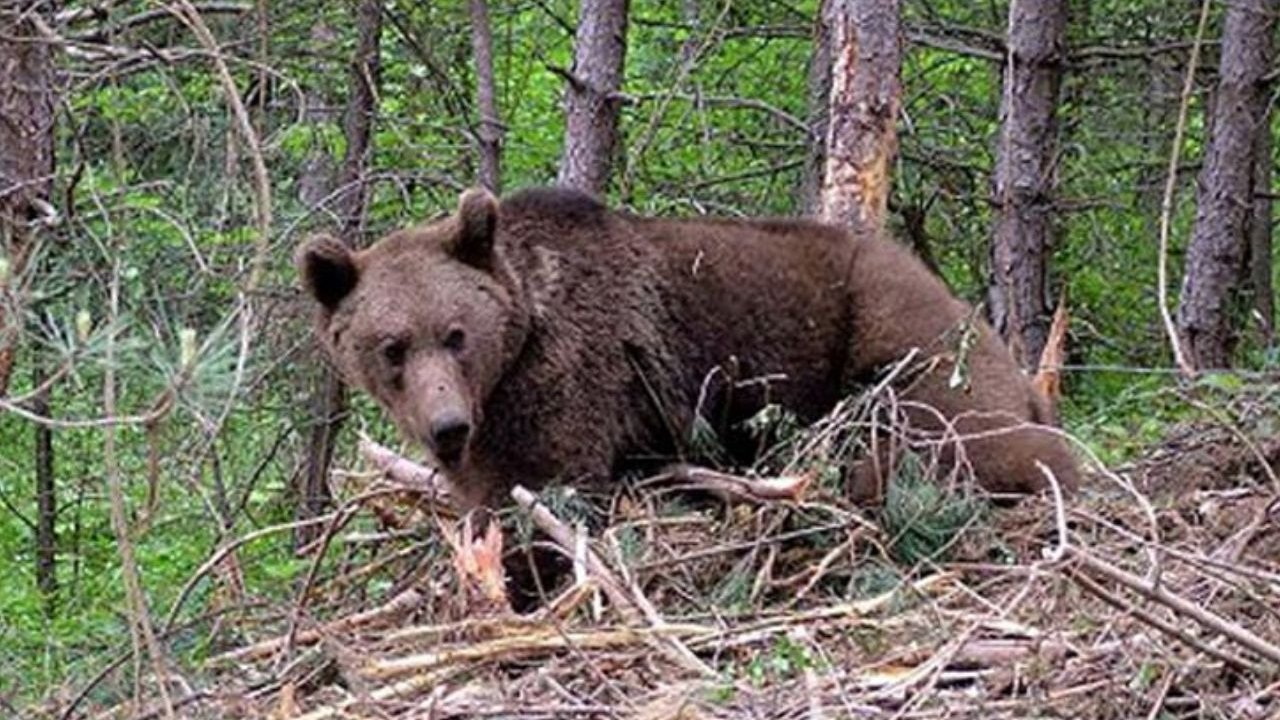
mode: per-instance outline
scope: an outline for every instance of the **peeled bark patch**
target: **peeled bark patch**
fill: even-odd
[[[824,21],[828,23],[832,64],[826,138],[826,160],[820,200],[820,216],[826,221],[864,231],[877,231],[884,226],[890,182],[890,170],[897,151],[896,123],[901,101],[900,69],[901,53],[899,3],[870,0],[832,0]]]

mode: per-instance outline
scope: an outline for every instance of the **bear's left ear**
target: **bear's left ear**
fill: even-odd
[[[358,272],[352,252],[343,242],[329,235],[316,235],[308,239],[298,250],[295,256],[295,263],[301,276],[303,285],[310,295],[327,310],[332,311],[354,288],[358,281]]]
[[[490,269],[492,265],[493,244],[497,221],[498,201],[489,191],[483,188],[473,188],[466,191],[460,196],[457,214],[458,226],[458,235],[452,247],[452,254],[460,260],[470,265],[483,269]]]

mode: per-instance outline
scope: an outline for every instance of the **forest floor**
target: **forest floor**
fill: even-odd
[[[345,504],[304,551],[317,560],[290,605],[252,608],[253,588],[235,587],[234,553],[208,566],[213,587],[207,602],[238,609],[200,631],[208,644],[200,661],[162,666],[174,717],[191,718],[741,718],[1280,718],[1280,451],[1275,401],[1244,396],[1231,410],[1232,422],[1180,424],[1133,462],[1108,470],[1095,467],[1087,487],[1074,499],[1035,498],[1004,508],[906,476],[880,509],[855,508],[819,477],[802,474],[742,482],[723,475],[688,473],[656,483],[627,483],[607,497],[565,492],[523,502],[504,519],[505,534],[471,535],[421,493],[424,472],[366,442],[367,466],[343,474]],[[512,610],[503,585],[502,545],[517,576],[524,548],[553,546],[548,535],[565,546],[573,568],[542,604],[523,613]],[[166,717],[154,671],[141,689],[144,705],[100,703],[106,685],[128,688],[124,664],[89,693],[63,717]]]

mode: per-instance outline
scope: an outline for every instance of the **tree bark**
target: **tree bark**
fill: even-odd
[[[1264,77],[1270,66],[1272,51],[1272,32],[1280,0],[1239,0],[1228,5],[1223,31],[1219,74],[1213,110],[1214,121],[1203,166],[1197,180],[1197,212],[1187,256],[1178,311],[1178,329],[1190,362],[1198,369],[1228,367],[1236,336],[1231,307],[1242,278],[1247,239],[1246,230],[1253,203],[1255,144],[1265,113]]]
[[[472,43],[476,66],[476,101],[480,116],[477,134],[480,147],[480,183],[496,196],[501,191],[501,150],[503,135],[503,128],[497,106],[492,51],[492,36],[486,0],[470,0],[470,9],[472,29]]]
[[[51,210],[49,200],[54,169],[55,73],[50,45],[39,36],[32,14],[39,11],[28,3],[13,3],[11,7],[0,9],[0,27],[7,28],[0,36],[0,396],[7,395],[21,326],[21,282],[34,240],[34,230]]]
[[[52,618],[56,614],[57,580],[56,568],[57,558],[57,543],[56,520],[58,511],[55,478],[55,461],[52,429],[44,424],[34,422],[35,444],[35,491],[37,510],[35,544],[37,586],[41,592],[46,616]],[[51,414],[47,390],[37,394],[32,401],[32,411],[44,416]],[[41,360],[37,358],[33,364],[32,380],[33,386],[38,387],[46,381]]]
[[[813,41],[808,72],[808,115],[809,135],[806,161],[801,179],[799,203],[804,215],[818,216],[822,208],[822,189],[826,158],[826,144],[832,73],[830,19],[832,0],[820,0],[814,24]]]
[[[1274,340],[1274,324],[1275,312],[1272,276],[1273,250],[1273,199],[1271,192],[1273,169],[1273,141],[1270,124],[1270,113],[1266,112],[1261,119],[1255,138],[1254,159],[1254,188],[1255,192],[1249,226],[1249,287],[1252,294],[1252,308],[1257,317],[1263,342],[1268,347]]]
[[[618,142],[618,126],[621,104],[619,96],[625,59],[628,0],[582,0],[575,40],[574,61],[567,77],[565,146],[558,177],[559,184],[601,196],[606,190]]]
[[[992,248],[993,283],[989,293],[990,318],[1024,368],[1034,369],[1046,342],[1052,313],[1048,296],[1048,260],[1053,241],[1052,198],[1055,181],[1057,110],[1066,46],[1067,4],[1065,0],[1013,0],[1010,8],[1007,61],[1004,70],[998,146],[993,191],[996,216]]]
[[[317,209],[327,202],[336,182],[338,161],[323,143],[315,143],[309,149],[301,164],[297,179],[298,200],[309,210]],[[319,134],[321,126],[333,121],[342,113],[337,108],[339,100],[334,98],[332,86],[320,87],[299,88],[304,108],[300,120],[311,129],[313,136]],[[340,40],[334,29],[322,20],[317,20],[310,29],[309,38],[310,50],[320,56],[328,56],[337,52]],[[331,69],[326,66],[315,68],[322,75]]]
[[[896,123],[901,103],[901,20],[898,0],[830,0],[829,32],[831,71],[825,154],[825,170],[821,193],[821,218],[828,222],[845,225],[861,232],[878,232],[884,227],[892,167],[897,151]]]
[[[380,77],[380,42],[382,19],[382,0],[361,0],[357,10],[357,44],[351,66],[351,87],[344,120],[346,150],[338,174],[333,205],[340,224],[339,237],[351,247],[359,246],[365,224],[368,190],[366,179],[372,148],[372,132],[376,111],[376,100]],[[306,463],[298,500],[297,517],[304,519],[322,514],[332,501],[327,481],[337,435],[347,410],[347,393],[341,378],[327,365],[322,371],[312,399],[313,423],[309,437]],[[319,531],[315,526],[298,531],[295,540],[300,546],[309,543]]]

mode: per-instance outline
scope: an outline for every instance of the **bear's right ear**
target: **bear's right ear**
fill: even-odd
[[[483,269],[491,269],[494,238],[497,221],[497,199],[485,188],[472,188],[461,194],[457,211],[458,227],[458,234],[451,249],[452,254],[460,260],[470,265]]]
[[[295,257],[295,263],[301,276],[304,287],[312,297],[326,309],[332,311],[354,288],[358,280],[358,273],[351,250],[343,243],[330,235],[316,235],[308,239],[299,249]]]

